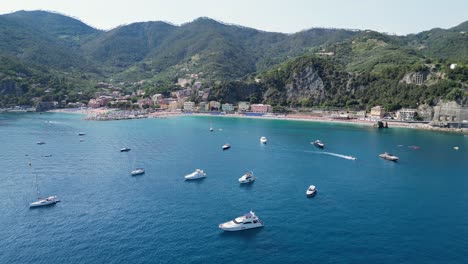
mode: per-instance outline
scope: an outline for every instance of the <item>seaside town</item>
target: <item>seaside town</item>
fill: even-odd
[[[235,104],[209,100],[210,88],[205,88],[196,74],[191,74],[186,78],[179,78],[177,84],[181,89],[171,92],[168,97],[161,94],[147,95],[143,89],[138,89],[145,83],[145,79],[131,84],[136,92],[124,93],[122,88],[110,83],[100,82],[95,86],[100,90],[87,103],[79,102],[38,102],[36,107],[17,107],[0,110],[4,111],[39,111],[75,112],[86,114],[86,119],[101,121],[146,118],[162,118],[184,114],[207,115],[215,115],[235,117],[253,117],[291,119],[334,122],[348,122],[372,125],[380,127],[399,126],[437,130],[460,132],[464,133],[468,132],[468,107],[463,107],[454,102],[441,102],[434,107],[423,105],[416,109],[408,109],[404,108],[394,112],[386,111],[384,107],[378,105],[370,107],[370,111],[355,111],[347,109],[313,107],[315,108],[283,108],[281,112],[275,110],[273,106],[268,104],[258,104],[247,102],[239,102]]]

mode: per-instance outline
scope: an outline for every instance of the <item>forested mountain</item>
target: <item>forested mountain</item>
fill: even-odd
[[[55,13],[40,11],[20,11],[0,16],[0,106],[29,102],[32,97],[59,100],[86,100],[92,93],[97,82],[108,81],[130,83],[146,79],[146,88],[160,91],[168,88],[160,83],[173,84],[175,79],[194,73],[199,74],[204,82],[215,85],[213,96],[229,101],[250,98],[254,101],[298,105],[357,105],[364,108],[367,102],[357,92],[356,81],[365,77],[391,80],[398,85],[405,75],[420,70],[428,74],[432,71],[431,85],[437,82],[437,78],[450,80],[464,89],[468,41],[466,32],[467,22],[448,30],[436,29],[402,37],[387,35],[372,31],[314,28],[293,34],[267,32],[235,25],[230,25],[207,18],[200,18],[188,23],[178,26],[162,22],[141,22],[124,25],[108,31],[97,30],[76,19]],[[297,97],[282,93],[292,83],[273,80],[286,80],[293,75],[310,77],[315,71],[325,89],[320,97],[303,90],[305,82],[296,83]],[[360,82],[359,89],[376,92],[375,98],[383,97],[369,82]],[[445,72],[448,63],[458,63],[457,74]],[[264,81],[261,85],[250,82],[256,76]],[[303,62],[314,58],[314,68]],[[54,93],[42,94],[51,87]],[[350,97],[332,96],[336,93]]]

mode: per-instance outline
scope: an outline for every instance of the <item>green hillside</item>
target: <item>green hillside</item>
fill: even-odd
[[[95,83],[102,81],[118,83],[124,82],[128,93],[135,89],[130,83],[146,79],[144,88],[148,91],[167,92],[174,87],[174,81],[189,74],[198,74],[202,82],[213,87],[212,99],[222,99],[227,101],[246,100],[282,105],[303,106],[348,106],[363,108],[372,103],[382,103],[392,107],[413,105],[420,102],[432,102],[438,98],[455,94],[458,100],[464,100],[458,91],[451,93],[457,87],[463,94],[466,88],[466,74],[468,38],[466,32],[467,22],[447,30],[435,29],[403,37],[387,35],[372,31],[314,28],[293,34],[267,32],[235,25],[230,25],[207,18],[200,18],[188,23],[177,26],[162,22],[142,22],[121,26],[109,31],[97,30],[76,19],[58,14],[42,11],[20,11],[0,16],[0,58],[3,63],[0,68],[0,107],[38,100],[86,101],[96,90]],[[416,71],[432,77],[423,85],[409,88],[420,91],[399,100],[388,99],[388,91],[399,96],[408,84],[403,79],[408,79]],[[458,63],[456,70],[447,70],[450,63]],[[253,82],[254,76],[263,80],[259,83]]]

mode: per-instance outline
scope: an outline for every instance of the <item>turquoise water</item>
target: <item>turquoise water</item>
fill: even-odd
[[[0,153],[0,197],[0,263],[298,263],[468,263],[468,136],[393,128],[382,130],[358,126],[288,121],[189,116],[176,118],[102,122],[83,121],[77,114],[0,114],[0,134],[2,149]],[[226,234],[218,229],[218,224],[232,219],[252,209],[265,222],[264,228]],[[42,195],[58,195],[62,202],[47,208],[29,209],[28,204],[35,199],[34,174],[38,176],[39,190]],[[209,177],[200,181],[185,182],[182,177],[197,168],[205,169]],[[325,152],[356,156],[356,161],[322,153],[309,142],[320,138],[326,145]],[[252,170],[258,179],[252,185],[240,186],[237,180],[246,170]],[[377,155],[385,151],[398,155],[401,160],[395,163],[379,159]],[[308,200],[304,193],[310,184],[316,185],[319,193]],[[146,174],[136,177],[130,176],[130,170],[144,166]],[[230,143],[233,147],[227,151],[220,150],[223,143]],[[261,136],[268,137],[268,145],[258,143]],[[118,152],[121,147],[132,148],[127,154]],[[407,147],[411,145],[421,146],[416,150]],[[45,141],[45,145],[36,145],[36,141]],[[77,136],[79,132],[87,133],[84,137]],[[209,132],[211,123],[216,131]]]

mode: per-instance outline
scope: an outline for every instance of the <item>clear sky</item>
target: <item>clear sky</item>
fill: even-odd
[[[162,20],[177,24],[181,24],[202,16],[208,17],[228,23],[232,23],[267,31],[291,33],[313,27],[328,27],[362,29],[370,29],[382,32],[401,34],[415,33],[436,27],[449,28],[468,20],[468,0],[294,0],[192,0],[49,0],[0,0],[0,15],[20,10],[49,10],[75,17],[92,26],[101,29],[111,29],[123,24],[128,24],[133,22]]]

